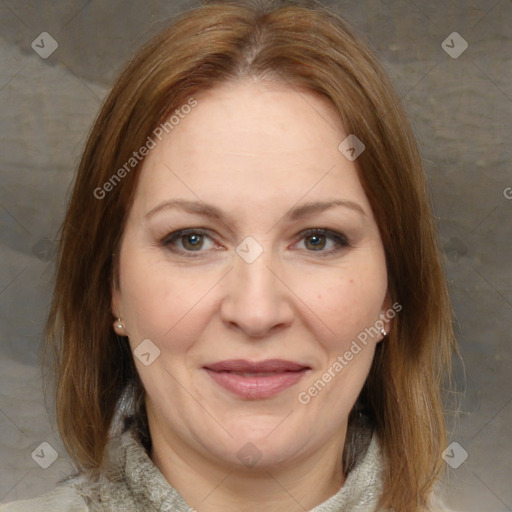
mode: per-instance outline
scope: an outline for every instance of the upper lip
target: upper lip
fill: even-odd
[[[216,372],[229,371],[234,372],[271,373],[290,371],[296,371],[308,368],[309,367],[299,363],[280,359],[270,359],[258,362],[252,362],[247,360],[237,359],[225,360],[203,366],[206,368]]]

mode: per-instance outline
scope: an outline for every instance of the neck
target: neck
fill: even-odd
[[[345,481],[341,460],[345,437],[331,440],[311,454],[269,467],[259,468],[257,466],[250,468],[240,465],[233,465],[207,458],[196,450],[189,446],[185,446],[169,432],[162,436],[157,429],[151,429],[152,447],[151,458],[165,478],[181,495],[188,505],[201,512],[253,512],[257,501],[259,510],[285,510],[289,512],[303,512],[311,509],[323,502],[338,491]]]

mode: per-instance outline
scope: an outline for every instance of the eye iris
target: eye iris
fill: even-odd
[[[202,239],[202,235],[194,234],[190,234],[192,235],[185,235],[183,238],[183,246],[188,249],[194,249],[201,248],[203,240]]]
[[[307,238],[307,241],[312,241],[312,246],[313,250],[316,250],[323,249],[325,245],[325,236],[323,235],[312,235]]]

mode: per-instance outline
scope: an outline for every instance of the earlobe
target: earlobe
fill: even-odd
[[[116,319],[113,323],[113,327],[116,334],[123,336],[127,336],[126,329],[124,323],[121,319],[121,314],[117,304],[116,296],[118,291],[113,289],[112,292],[111,308],[111,312],[115,319]]]
[[[385,320],[385,315],[382,311],[380,315],[379,314],[379,319],[376,323],[376,328],[377,326],[380,330],[380,337],[381,338],[377,339],[377,344],[378,343],[385,340],[389,333],[389,329],[390,329],[388,321]],[[383,327],[379,326],[383,325]]]
[[[115,332],[120,336],[127,336],[126,330],[123,321],[119,318],[113,322],[113,327]]]
[[[380,341],[386,338],[389,334],[392,328],[393,323],[393,319],[396,314],[395,310],[392,306],[391,298],[388,290],[383,302],[381,311],[379,317],[379,321],[381,325],[379,325],[380,332],[382,337]]]

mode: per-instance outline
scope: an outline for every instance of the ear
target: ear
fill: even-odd
[[[384,331],[387,333],[386,336],[390,333],[393,327],[393,319],[396,315],[402,308],[397,302],[393,304],[392,301],[391,296],[388,289],[386,293],[384,300],[381,307],[381,311],[378,319],[382,322]],[[381,334],[382,338],[378,341],[382,341],[385,337]]]
[[[111,311],[114,318],[113,321],[113,327],[115,332],[120,336],[127,336],[126,327],[125,327],[123,318],[117,305],[120,298],[118,290],[112,290]]]
[[[127,336],[126,327],[125,328],[121,307],[122,309],[122,302],[117,271],[116,255],[113,254],[114,263],[113,264],[113,275],[111,279],[111,312],[113,316],[113,327],[115,332],[120,336]]]
[[[121,315],[119,309],[117,305],[118,304],[118,300],[120,299],[118,290],[112,288],[111,293],[111,312],[114,318],[117,319],[121,317]]]

